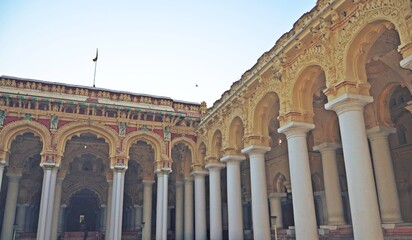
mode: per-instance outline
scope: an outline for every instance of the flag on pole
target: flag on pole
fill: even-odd
[[[92,60],[95,62],[97,62],[98,58],[98,49],[96,49],[96,57]]]

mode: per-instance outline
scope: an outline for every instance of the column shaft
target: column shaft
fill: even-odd
[[[323,170],[326,202],[327,209],[328,225],[335,226],[340,225],[344,225],[345,223],[343,206],[341,188],[340,186],[338,169],[336,157],[336,151],[340,146],[339,144],[331,143],[323,143],[312,148],[321,153]]]
[[[209,163],[206,167],[209,171],[209,182],[210,192],[209,190],[210,198],[210,220],[211,218],[210,225],[210,238],[216,240],[222,239],[222,218],[221,195],[221,181],[220,170],[226,165],[219,163]]]
[[[144,191],[143,208],[144,208],[143,213],[143,226],[142,239],[145,240],[150,240],[151,238],[151,232],[152,212],[152,186],[154,182],[153,180],[143,180],[144,187]]]
[[[122,221],[123,207],[124,185],[124,169],[114,169],[113,172],[113,181],[112,198],[111,209],[112,207],[111,214],[111,234],[112,238],[110,239],[121,239],[122,231]]]
[[[46,234],[47,228],[46,230],[47,218],[47,210],[48,208],[50,191],[49,190],[51,185],[52,177],[52,169],[50,168],[44,168],[44,172],[42,190],[40,207],[39,214],[38,226],[37,235],[37,239],[46,239]]]
[[[206,207],[205,184],[205,175],[208,173],[205,171],[196,171],[191,174],[194,176],[195,186],[195,210],[196,208],[195,215],[195,239],[198,240],[206,240],[207,238],[206,219]]]
[[[163,240],[165,240],[167,239],[168,221],[168,173],[169,172],[165,171],[163,173],[163,192],[162,196],[163,200],[162,209],[162,233],[161,235]]]
[[[186,240],[190,240],[194,239],[194,227],[193,206],[193,179],[189,178],[185,178],[185,188],[184,193],[185,197],[184,202],[185,202],[184,215],[184,239]]]
[[[315,209],[313,192],[311,182],[311,176],[306,138],[306,134],[309,130],[314,128],[313,124],[295,122],[291,122],[278,129],[278,132],[283,133],[286,135],[288,143],[288,149],[290,170],[292,191],[293,195],[292,202],[293,200],[293,207],[296,235],[296,239],[318,239]]]
[[[373,158],[373,166],[375,171],[375,175],[378,193],[380,211],[382,223],[397,223],[402,222],[402,219],[395,177],[393,165],[389,146],[388,137],[389,133],[395,133],[395,129],[377,126],[367,131],[371,146]]]
[[[276,218],[275,222],[271,222],[272,228],[273,230],[275,226],[275,223],[277,228],[283,228],[283,220],[281,204],[281,199],[282,197],[286,197],[286,193],[272,193],[269,195],[270,203],[270,212],[271,212],[270,216],[276,216]]]
[[[164,176],[161,172],[157,173],[157,196],[156,215],[156,240],[160,240],[162,237],[162,228],[163,220],[162,222],[163,206],[163,183],[164,185],[163,178]]]
[[[175,213],[176,217],[175,224],[175,238],[178,240],[183,240],[183,200],[184,202],[183,195],[183,184],[181,181],[177,181],[176,184],[176,192]]]
[[[17,201],[19,186],[21,175],[8,175],[9,179],[6,201],[5,206],[5,210],[3,218],[3,224],[2,228],[1,237],[0,239],[12,239],[13,233],[13,226],[15,219],[15,217]]]
[[[333,100],[325,105],[325,109],[332,109],[337,113],[339,121],[347,178],[349,196],[351,208],[351,212],[355,239],[367,239],[382,240],[383,238],[375,185],[365,127],[363,111],[363,106],[368,103],[372,102],[372,98],[353,94],[345,94]]]
[[[269,211],[267,197],[267,190],[266,175],[264,154],[271,149],[267,147],[255,146],[250,146],[242,150],[242,153],[246,153],[249,155],[250,163],[251,190],[252,204],[252,208],[253,230],[254,239],[270,239]]]
[[[240,165],[241,161],[245,160],[245,156],[226,156],[221,159],[222,162],[226,162],[227,170],[227,202],[230,204],[227,204],[228,212],[228,223],[229,239],[236,239],[243,240],[243,226],[242,205],[241,188]]]

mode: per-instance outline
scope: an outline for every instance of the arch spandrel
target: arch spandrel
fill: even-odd
[[[410,3],[406,0],[389,0],[387,1],[369,1],[365,3],[359,3],[359,6],[355,12],[350,15],[350,21],[344,26],[344,30],[338,30],[340,34],[339,39],[336,45],[335,54],[336,77],[338,82],[345,81],[362,81],[366,82],[365,75],[357,70],[355,71],[347,64],[352,62],[356,55],[363,54],[358,52],[354,57],[351,50],[355,50],[359,51],[361,49],[354,48],[354,44],[359,38],[363,30],[376,24],[392,23],[386,26],[393,25],[399,34],[401,46],[409,43],[412,39],[411,34],[412,24],[410,20],[407,22],[408,11],[410,11]],[[349,79],[351,77],[354,79]],[[339,94],[334,94],[338,96]]]
[[[120,149],[121,143],[120,139],[118,138],[115,130],[109,127],[105,126],[101,124],[90,122],[92,123],[84,122],[74,122],[65,125],[57,131],[53,140],[53,145],[58,153],[56,154],[63,156],[65,148],[67,141],[71,139],[75,135],[79,136],[82,133],[90,132],[104,139],[109,146],[109,156],[113,156],[116,154],[116,150]]]
[[[0,152],[2,155],[0,161],[7,161],[7,155],[10,150],[11,144],[16,137],[26,132],[30,132],[38,136],[43,144],[42,148],[42,152],[47,152],[51,151],[51,140],[52,138],[48,128],[38,122],[25,120],[21,120],[19,121],[13,122],[3,127],[0,132]]]
[[[166,146],[163,138],[157,134],[147,131],[136,131],[126,135],[126,136],[123,140],[123,150],[121,154],[127,156],[129,156],[129,152],[132,145],[133,144],[138,141],[143,141],[151,145],[154,150],[155,154],[155,161],[161,161],[165,158],[166,154]]]

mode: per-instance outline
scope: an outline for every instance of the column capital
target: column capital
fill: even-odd
[[[407,69],[412,70],[412,42],[410,42],[399,46],[398,50],[400,54],[404,57],[400,62],[400,66],[403,68]]]
[[[279,198],[286,197],[287,195],[287,193],[275,192],[271,193],[268,195],[268,197],[269,199],[274,198]]]
[[[345,112],[350,111],[358,111],[363,112],[363,107],[368,104],[373,102],[373,98],[370,96],[361,95],[357,94],[345,93],[329,102],[325,104],[325,109],[328,110],[333,110],[339,115]]]
[[[381,126],[376,126],[366,130],[367,135],[370,140],[374,140],[378,138],[386,137],[391,134],[394,133],[396,133],[396,129],[391,127]]]
[[[221,161],[226,163],[227,164],[240,164],[240,162],[246,159],[246,157],[242,155],[228,155],[226,156],[225,156],[220,159]]]
[[[144,180],[142,181],[144,186],[145,187],[150,187],[156,182],[153,180]]]
[[[202,176],[202,177],[206,175],[208,175],[208,171],[202,170],[197,170],[192,172],[191,171],[191,175],[193,175],[195,177]]]
[[[226,166],[224,163],[209,163],[204,167],[210,171],[219,171]]]
[[[406,107],[405,105],[405,109],[412,113],[412,100],[410,101],[408,101]]]
[[[261,146],[251,145],[241,150],[242,153],[250,155],[264,154],[269,151],[270,151],[271,148],[269,147]]]
[[[323,151],[327,150],[331,150],[333,151],[337,149],[342,148],[342,145],[339,143],[327,142],[325,142],[318,145],[314,146],[313,145],[313,150],[316,151],[322,152]]]
[[[185,185],[187,183],[193,183],[194,180],[193,177],[189,176],[190,177],[185,177],[184,180]]]
[[[306,136],[306,133],[311,130],[314,129],[315,125],[313,124],[302,122],[290,122],[286,124],[278,129],[278,132],[281,133],[285,134],[287,138],[293,137],[298,135],[302,135]]]

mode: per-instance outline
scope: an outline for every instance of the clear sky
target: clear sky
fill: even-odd
[[[192,102],[206,101],[209,107],[246,71],[251,68],[262,54],[272,48],[278,38],[284,33],[290,30],[299,17],[314,7],[317,0],[263,0],[259,1],[235,0],[150,1],[130,0],[109,1],[95,0],[48,1],[38,0],[0,0],[0,75],[4,75],[80,85],[92,86],[93,80],[95,50],[99,47],[99,57],[97,65],[96,87],[164,96]]]

